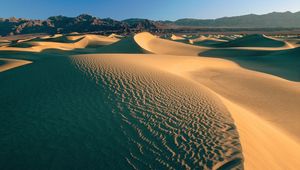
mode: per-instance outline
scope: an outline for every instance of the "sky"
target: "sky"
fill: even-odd
[[[49,16],[62,15],[73,17],[83,13],[106,19],[107,17],[119,20],[131,18],[144,18],[156,20],[174,20],[182,18],[188,18],[211,19],[229,16],[235,16],[249,14],[264,14],[276,11],[277,12],[283,12],[287,11],[296,12],[300,11],[300,0],[3,0],[0,4],[0,18],[8,18],[13,16],[17,17],[35,19],[47,19]]]

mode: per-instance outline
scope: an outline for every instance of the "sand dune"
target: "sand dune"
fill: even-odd
[[[226,40],[216,38],[208,37],[202,35],[200,36],[199,37],[194,39],[190,39],[190,42],[193,44],[199,42],[207,41],[222,42],[229,42]]]
[[[294,140],[284,132],[277,128],[271,125],[269,122],[262,119],[257,115],[249,111],[244,108],[230,102],[224,100],[224,102],[232,114],[238,128],[241,142],[243,147],[243,152],[245,159],[244,165],[246,169],[253,169],[262,170],[269,169],[280,170],[291,169],[296,170],[300,165],[298,159],[300,150],[299,143]]]
[[[152,55],[151,57],[145,55],[144,61],[134,61],[137,62],[146,63],[157,68],[199,83],[205,85],[219,95],[234,116],[242,139],[243,152],[245,156],[245,169],[297,169],[299,164],[296,158],[299,157],[300,149],[299,142],[299,116],[298,112],[299,94],[299,83],[290,82],[279,78],[264,74],[245,70],[236,65],[235,63],[219,59],[201,58],[193,57]],[[253,126],[253,122],[257,122],[257,126]],[[291,159],[285,155],[293,155]],[[258,151],[261,156],[256,156]],[[278,145],[283,147],[278,148]],[[289,101],[283,103],[282,101]]]
[[[209,48],[203,47],[199,47],[181,43],[171,41],[163,39],[158,38],[150,34],[150,33],[145,32],[143,33],[137,34],[134,38],[137,44],[142,48],[146,50],[155,54],[160,54],[179,55],[192,55],[196,56],[197,55],[201,52],[208,49]]]
[[[285,41],[291,48],[295,48],[300,47],[300,38],[298,37],[290,37],[286,36],[288,37],[276,37],[274,38],[278,40]]]
[[[217,38],[212,37],[208,37],[201,35],[202,36],[197,37],[199,38],[189,39],[189,43],[194,45],[203,46],[213,47],[214,46],[217,44],[225,42],[229,42],[226,40],[225,40]]]
[[[219,38],[227,41],[229,41],[233,40],[244,37],[241,35],[225,35]]]
[[[135,65],[148,65],[157,69],[165,71],[199,83],[204,85],[219,95],[234,116],[237,123],[242,142],[243,149],[245,157],[245,169],[297,169],[299,163],[296,158],[300,156],[299,135],[299,124],[298,122],[300,118],[298,112],[299,108],[298,104],[300,100],[299,83],[294,83],[269,75],[250,71],[243,69],[234,63],[228,61],[217,59],[209,59],[187,56],[188,57],[178,56],[170,56],[154,55],[150,57],[148,55],[144,56],[138,55],[139,60],[134,61]],[[119,57],[127,60],[125,55]],[[253,126],[253,122],[257,122],[257,126]],[[291,159],[285,155],[293,155]],[[260,157],[256,156],[259,151]],[[288,101],[283,103],[282,101]]]
[[[300,126],[299,122],[300,82],[299,48],[290,40],[257,35],[251,35],[241,38],[237,36],[227,42],[211,37],[190,38],[195,43],[209,40],[216,41],[223,45],[211,47],[201,47],[159,38],[149,33],[144,32],[131,37],[104,36],[75,34],[47,36],[28,39],[12,44],[0,47],[0,102],[1,138],[0,161],[0,169],[12,169],[20,167],[28,169],[50,167],[54,169],[173,169],[250,169],[298,169],[300,163],[297,159],[300,155]],[[17,67],[30,63],[27,59],[35,62],[27,66]],[[16,60],[6,58],[24,59]]]
[[[268,37],[264,35],[255,34],[253,35],[248,35],[241,38],[236,39],[228,42],[223,43],[218,45],[218,47],[283,47],[287,46],[286,42],[278,40]]]
[[[203,70],[197,72],[193,72],[193,78],[200,82],[227,99],[253,112],[271,123],[275,126],[285,130],[292,136],[299,141],[300,137],[299,130],[300,127],[298,121],[300,119],[299,112],[300,92],[299,83],[292,82],[269,75],[265,74],[242,69],[238,66],[231,65],[229,68],[227,62],[220,62],[220,66],[216,60],[212,60],[211,64],[207,64],[208,66]],[[224,69],[222,65],[227,65]],[[200,69],[199,65],[198,69]]]
[[[172,34],[170,38],[170,39],[175,41],[180,40],[185,40],[186,38]]]
[[[270,74],[281,77],[288,80],[295,81],[300,81],[300,60],[299,56],[300,48],[295,48],[293,49],[272,51],[266,50],[255,50],[251,49],[246,50],[246,49],[242,50],[232,49],[213,49],[200,53],[201,57],[202,56],[214,57],[227,59],[233,61],[237,63],[243,67],[251,70],[258,71]]]
[[[161,165],[168,164],[171,166],[177,164],[175,160],[185,168],[191,167],[214,168],[229,166],[232,164],[240,166],[241,160],[239,153],[238,139],[234,132],[234,127],[229,124],[230,120],[229,116],[221,105],[219,105],[218,100],[214,101],[214,96],[206,91],[206,89],[191,82],[163,71],[152,64],[147,64],[149,55],[139,55],[135,56],[130,54],[128,55],[85,55],[74,58],[78,68],[90,76],[95,81],[107,80],[104,84],[109,85],[116,94],[120,97],[123,102],[128,103],[132,107],[131,111],[138,110],[142,110],[145,114],[133,113],[133,118],[124,114],[123,117],[132,127],[140,128],[140,125],[133,125],[130,119],[135,118],[139,119],[139,122],[145,125],[148,130],[144,129],[138,130],[142,138],[145,136],[152,137],[150,135],[162,137],[164,147],[158,147],[166,152],[171,152],[173,156],[163,155],[164,151],[159,152],[164,156],[158,158]],[[207,148],[208,155],[211,155],[212,165],[205,161],[205,153],[200,159],[191,155],[197,155],[200,153],[190,152],[183,148],[199,148],[195,149],[201,152],[201,148],[206,148],[205,144],[217,142],[219,146],[224,146],[229,149],[221,150],[212,145],[208,145],[212,150]],[[217,140],[202,137],[195,135],[209,132],[205,127],[212,129],[213,134],[204,136],[215,136]],[[182,136],[189,136],[189,140],[185,142],[185,138],[180,145],[177,140],[177,135]],[[203,126],[198,128],[188,127],[188,123],[194,127],[193,123],[201,120]],[[208,123],[204,123],[207,121],[213,121],[214,118],[218,120],[217,127],[209,127],[215,123]],[[174,133],[175,137],[174,141],[169,139],[168,134],[173,134],[173,132],[179,132],[179,134]],[[152,111],[153,105],[162,110],[157,113]],[[185,153],[187,159],[179,160],[182,156],[175,153]],[[133,155],[129,160],[136,166],[133,162],[138,161]],[[200,110],[194,111],[189,109],[189,113],[184,111],[186,107]],[[104,77],[95,77],[96,72],[102,73]],[[206,112],[211,118],[207,119],[201,115]],[[201,109],[204,105],[212,108],[219,107],[217,110],[206,108]],[[157,127],[151,127],[151,124],[161,124],[161,128]],[[144,118],[152,116],[158,118],[148,120]],[[154,146],[148,145],[148,149],[155,148]],[[170,160],[174,159],[175,162],[163,161],[164,160]],[[218,159],[225,159],[219,163]],[[161,123],[167,121],[165,126]],[[186,89],[183,94],[181,89]],[[216,137],[222,133],[222,137]],[[185,106],[184,99],[188,105]],[[211,101],[212,103],[202,104]],[[151,141],[156,143],[154,138]],[[132,96],[138,95],[132,99]],[[192,117],[195,112],[195,118]],[[157,141],[158,146],[161,143]],[[224,158],[216,158],[220,156]],[[172,105],[176,106],[173,109]],[[173,122],[172,117],[175,118]],[[217,113],[218,115],[212,116]],[[233,139],[234,141],[228,142]],[[166,87],[165,89],[159,89]]]
[[[82,38],[84,38],[84,35],[63,35],[59,36],[53,36],[39,37],[33,40],[36,41],[43,41],[54,42],[69,43],[73,43]]]
[[[298,112],[298,104],[300,101],[300,94],[299,83],[292,82],[270,75],[244,69],[232,62],[220,59],[174,56],[158,56],[154,55],[148,60],[142,61],[165,71],[171,72],[178,75],[183,75],[201,83],[219,94],[220,94],[231,101],[251,110],[255,110],[256,114],[271,122],[276,126],[286,130],[292,135],[297,138],[300,138],[300,128],[298,121],[300,118]],[[282,101],[290,101],[283,104]]]
[[[70,57],[58,57],[37,62],[28,67],[0,76],[1,82],[5,79],[1,84],[0,93],[0,101],[6,101],[14,96],[19,96],[12,104],[1,104],[2,112],[0,116],[2,122],[0,144],[7,147],[1,149],[1,155],[0,164],[2,168],[9,169],[17,165],[30,168],[33,164],[37,168],[48,167],[72,169],[76,167],[84,167],[88,169],[107,168],[119,169],[138,168],[150,168],[185,169],[199,167],[205,169],[213,169],[231,167],[242,167],[243,160],[237,132],[230,114],[220,100],[205,88],[191,81],[159,69],[155,65],[144,63],[149,59],[149,55],[85,55]],[[6,79],[12,75],[12,79]]]
[[[88,46],[95,45],[101,46],[106,45],[112,44],[120,40],[116,38],[111,38],[103,36],[95,35],[86,35],[83,37],[78,37],[78,41],[71,43],[66,42],[70,37],[66,37],[58,35],[52,36],[54,37],[44,39],[44,41],[26,41],[26,44],[21,45],[29,48],[9,47],[0,47],[0,51],[13,51],[34,52],[40,52],[47,49],[48,49],[71,50],[80,48],[84,48]],[[64,42],[59,42],[59,41],[63,41]],[[72,36],[71,39],[74,38]],[[55,41],[50,41],[53,40]]]
[[[0,58],[0,73],[8,70],[11,69],[22,66],[28,64],[32,63],[33,62],[22,60],[8,59]]]
[[[124,38],[117,42],[110,45],[104,46],[100,48],[99,47],[97,53],[132,53],[130,54],[139,53],[141,54],[146,53],[151,53],[151,52],[139,46],[139,44],[135,41],[134,37],[130,36]]]

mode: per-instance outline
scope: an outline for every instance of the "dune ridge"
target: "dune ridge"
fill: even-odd
[[[203,47],[199,47],[191,45],[181,43],[177,42],[173,42],[168,40],[158,38],[149,33],[145,32],[144,32],[134,36],[134,39],[139,46],[144,49],[155,54],[160,54],[179,55],[192,55],[196,56],[197,55],[202,51],[206,50],[209,48]]]
[[[12,51],[31,52],[40,52],[47,49],[48,49],[71,50],[81,48],[85,48],[90,45],[110,45],[120,40],[116,38],[114,38],[96,35],[75,36],[67,37],[59,35],[54,35],[56,36],[44,38],[46,39],[43,40],[50,40],[50,41],[31,41],[26,40],[26,45],[31,46],[27,48],[10,47],[4,46],[0,47],[0,51]],[[78,41],[73,43],[61,42],[54,42],[58,39],[56,38],[65,39],[71,39],[69,40],[81,39]],[[56,39],[55,41],[51,42],[51,40],[52,39]]]

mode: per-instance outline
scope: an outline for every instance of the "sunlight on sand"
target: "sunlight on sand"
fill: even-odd
[[[249,169],[298,169],[300,165],[298,159],[300,155],[300,117],[299,113],[300,93],[299,41],[262,35],[252,35],[234,38],[219,36],[186,36],[173,35],[168,39],[163,39],[146,32],[129,37],[113,34],[107,37],[98,35],[86,34],[58,35],[20,40],[16,43],[5,41],[0,48],[0,82],[1,119],[5,122],[2,128],[0,144],[7,147],[1,151],[0,165],[8,169],[14,166],[13,162],[30,163],[38,161],[40,166],[59,167],[63,165],[68,168],[84,166],[88,162],[92,165],[100,164],[112,168],[131,168],[138,169],[149,168],[186,169],[198,167],[208,169],[244,168]],[[55,155],[64,158],[64,152],[72,156],[64,162],[54,159]],[[43,146],[30,152],[26,147],[39,145],[40,140],[44,140]],[[86,158],[81,160],[78,153],[86,154]],[[66,145],[62,142],[68,140],[71,144]],[[52,140],[59,138],[60,142]],[[15,120],[18,116],[23,119]],[[43,154],[47,155],[42,161]]]

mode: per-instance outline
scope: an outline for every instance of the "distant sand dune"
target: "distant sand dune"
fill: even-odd
[[[283,41],[285,41],[289,47],[290,46],[291,48],[295,48],[300,47],[300,38],[298,37],[290,37],[278,38],[276,37],[275,39]]]
[[[288,80],[295,81],[300,81],[300,58],[299,56],[300,50],[299,46],[298,48],[289,49],[285,50],[270,51],[266,50],[255,50],[251,49],[249,50],[245,49],[241,50],[233,49],[213,49],[202,52],[200,55],[201,56],[213,57],[226,59],[231,60],[237,63],[243,67],[251,70],[258,71],[270,74],[281,77]]]
[[[208,49],[205,47],[199,47],[195,46],[167,40],[158,38],[149,33],[144,32],[144,33],[137,34],[134,38],[137,44],[143,48],[144,49],[155,54],[159,54],[178,55],[192,55],[196,56],[197,55],[201,52]]]
[[[189,39],[190,44],[199,45],[203,45],[216,44],[224,42],[229,42],[226,40],[216,38],[208,37],[202,35],[197,38],[193,39]]]
[[[116,34],[112,33],[114,34],[111,34],[107,37],[114,38],[118,38],[119,39],[124,38],[124,36]]]
[[[82,37],[77,38],[81,40],[71,43],[66,42],[67,40],[74,39],[74,37],[68,37],[70,38],[59,35],[55,35],[55,36],[48,38],[46,38],[42,41],[26,41],[26,45],[30,46],[28,48],[10,47],[0,47],[0,51],[11,51],[36,52],[40,52],[47,49],[48,49],[71,50],[80,48],[84,48],[90,45],[100,45],[100,46],[112,44],[118,41],[119,41],[119,39],[96,35],[86,35]],[[53,41],[51,43],[51,40],[55,40]]]
[[[179,40],[185,40],[185,38],[183,37],[172,34],[170,38],[172,40],[176,40],[174,41]]]
[[[73,43],[77,41],[75,40],[81,40],[79,39],[84,38],[84,35],[75,35],[71,34],[69,35],[53,36],[39,37],[35,39],[32,40],[37,41],[43,41],[54,42],[69,43]]]
[[[220,44],[218,47],[284,47],[288,45],[283,41],[268,37],[264,35],[258,35],[254,34],[256,35],[248,35],[241,38],[236,39],[231,41]]]

